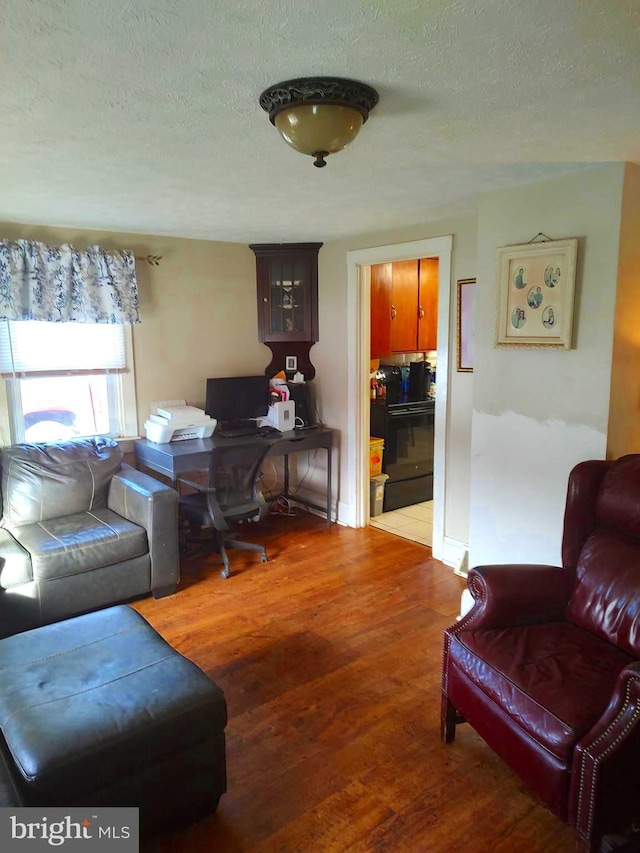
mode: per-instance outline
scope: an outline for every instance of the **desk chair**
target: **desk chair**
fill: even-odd
[[[229,522],[256,519],[265,503],[257,488],[257,481],[261,471],[263,461],[272,444],[265,442],[217,447],[212,450],[206,485],[182,478],[178,481],[192,488],[197,493],[179,497],[179,510],[197,537],[202,527],[212,526],[216,548],[220,552],[224,566],[221,574],[224,579],[230,576],[229,560],[226,549],[231,548],[260,551],[262,562],[268,562],[265,546],[240,541],[229,534]]]

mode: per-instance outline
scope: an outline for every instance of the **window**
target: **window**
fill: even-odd
[[[134,436],[137,430],[130,326],[110,324],[51,323],[33,321],[17,322],[2,321],[0,325],[0,371],[7,384],[7,395],[12,441],[44,441],[91,435],[106,435],[114,437]]]

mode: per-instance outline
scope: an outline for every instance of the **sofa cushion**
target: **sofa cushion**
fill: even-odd
[[[117,443],[111,439],[97,437],[52,443],[14,445],[1,450],[2,472],[3,526],[12,530],[17,526],[37,522],[107,506],[107,493],[110,480],[120,468],[123,455]]]
[[[91,794],[168,760],[188,749],[195,749],[225,728],[226,708],[222,691],[195,665],[176,652],[131,608],[120,605],[6,638],[0,644],[0,670],[3,676],[0,697],[0,729],[19,773],[19,781],[30,803],[53,801],[60,805],[79,799],[91,802]]]
[[[146,554],[148,550],[147,535],[145,529],[130,522],[108,509],[97,509],[91,512],[84,512],[18,527],[13,530],[13,535],[21,546],[31,554],[33,578],[40,581],[64,577],[118,563]]]
[[[618,673],[633,660],[631,656],[590,633],[568,622],[532,625],[511,629],[464,631],[451,640],[450,661],[457,666],[521,728],[558,759],[569,763],[574,745],[595,723],[603,713],[612,694]]]
[[[0,529],[0,588],[5,589],[31,582],[33,578],[31,559],[29,554],[15,539],[7,530]]]

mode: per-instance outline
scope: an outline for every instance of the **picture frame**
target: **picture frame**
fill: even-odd
[[[285,371],[289,372],[289,371],[293,372],[297,371],[297,356],[285,356]]]
[[[476,278],[457,280],[457,372],[472,373],[474,366],[475,344],[475,325],[474,321],[475,303]]]
[[[497,301],[495,347],[516,347],[570,349],[572,345],[573,312],[577,251],[577,237],[561,240],[549,240],[497,248]]]

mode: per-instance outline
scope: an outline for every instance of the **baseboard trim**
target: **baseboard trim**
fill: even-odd
[[[295,491],[302,499],[315,504],[319,507],[326,505],[326,493],[302,488]],[[338,502],[338,510],[336,518],[334,504],[332,503],[332,520],[343,526],[348,526],[349,509],[348,505],[343,502]],[[299,504],[300,508],[326,519],[326,512],[303,504]],[[295,505],[296,499],[296,495],[291,494],[290,499]]]
[[[440,561],[453,568],[454,574],[464,578],[468,577],[468,544],[450,537],[445,536],[444,540],[443,555]]]

